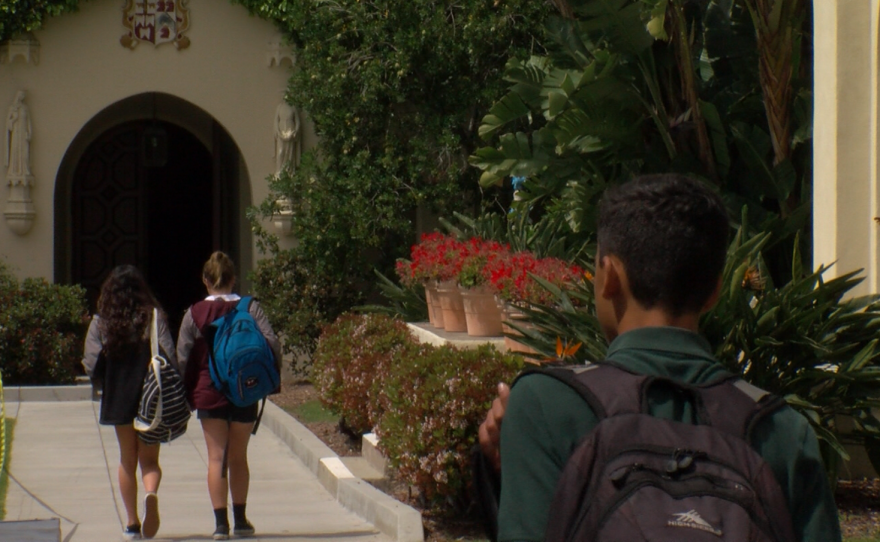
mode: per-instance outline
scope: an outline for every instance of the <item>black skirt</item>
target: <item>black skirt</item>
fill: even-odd
[[[132,424],[137,412],[144,380],[151,356],[150,343],[146,342],[127,348],[117,356],[113,357],[108,356],[102,360],[105,364],[103,374],[102,394],[99,423],[103,425],[127,425]]]

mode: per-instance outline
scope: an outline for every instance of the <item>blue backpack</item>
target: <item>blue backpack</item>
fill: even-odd
[[[213,385],[227,397],[234,405],[242,407],[251,405],[266,397],[280,385],[280,377],[271,348],[248,310],[251,296],[241,298],[235,309],[211,323],[210,327],[214,329],[213,346],[209,351],[209,370]]]

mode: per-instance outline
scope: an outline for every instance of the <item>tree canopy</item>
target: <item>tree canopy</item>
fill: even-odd
[[[274,22],[296,52],[296,63],[290,78],[286,99],[306,114],[313,124],[320,141],[304,158],[294,174],[271,180],[274,193],[261,207],[263,216],[271,215],[275,198],[285,196],[294,204],[293,233],[299,245],[278,261],[293,261],[336,285],[331,288],[339,298],[334,306],[322,310],[328,319],[364,300],[374,288],[373,268],[389,272],[396,257],[401,256],[415,239],[417,209],[447,216],[454,211],[478,212],[482,203],[477,170],[469,166],[467,157],[479,147],[479,121],[504,92],[503,69],[509,58],[525,59],[544,50],[540,44],[543,21],[552,8],[548,2],[475,0],[297,0],[273,3],[263,0],[236,0],[253,13]],[[282,253],[267,235],[263,246],[277,257]]]
[[[78,10],[79,0],[4,0],[0,5],[0,41],[7,40],[21,33],[39,29],[47,18],[67,12],[72,12]]]

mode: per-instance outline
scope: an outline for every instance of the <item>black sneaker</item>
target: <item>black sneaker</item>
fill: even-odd
[[[229,525],[218,525],[215,530],[213,534],[213,540],[229,540]]]
[[[142,539],[141,532],[141,527],[138,523],[134,525],[130,525],[125,528],[123,532],[123,540],[138,540]]]
[[[255,529],[251,523],[247,520],[242,524],[236,523],[233,532],[234,535],[244,537],[249,536],[253,536],[255,533]]]

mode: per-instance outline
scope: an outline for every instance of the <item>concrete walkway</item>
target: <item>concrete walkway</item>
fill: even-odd
[[[415,541],[424,539],[418,512],[394,500],[353,476],[323,443],[275,405],[267,404],[262,424],[249,446],[251,478],[247,515],[258,531],[254,541],[335,541],[352,540],[366,542]],[[97,424],[99,403],[88,400],[20,400],[13,390],[6,390],[6,417],[15,420],[14,437],[8,469],[9,483],[6,505],[6,521],[59,518],[63,542],[99,542],[120,540],[125,516],[117,485],[118,448],[113,428]],[[200,425],[193,416],[186,434],[168,445],[163,445],[160,455],[163,477],[159,492],[161,526],[156,540],[210,540],[215,524],[206,484],[206,451]]]

